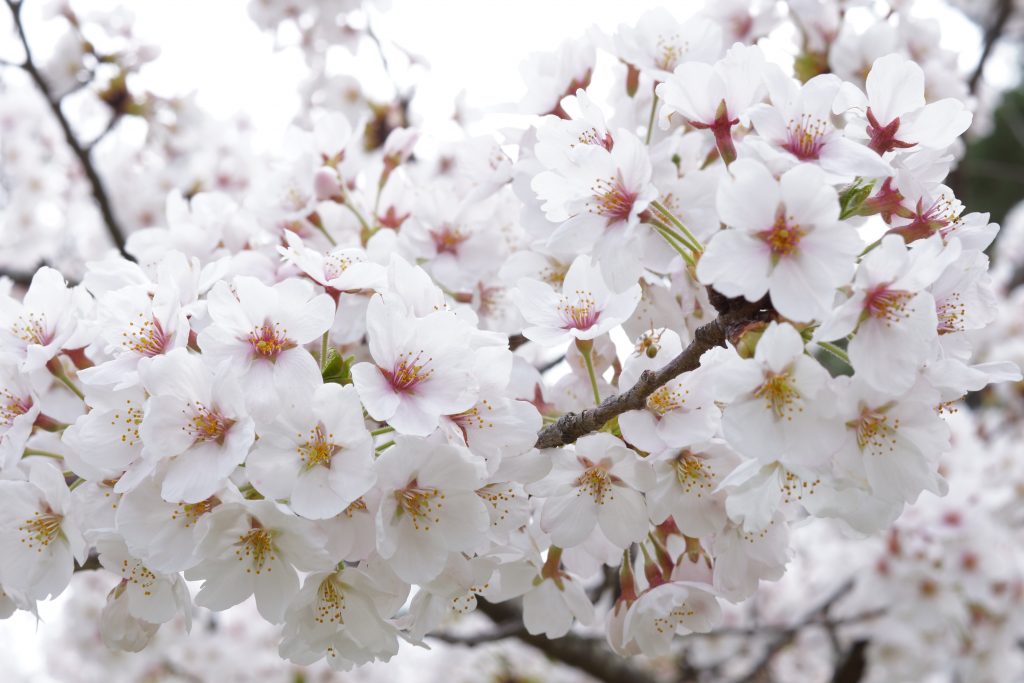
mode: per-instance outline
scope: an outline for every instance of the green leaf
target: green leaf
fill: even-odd
[[[857,178],[852,184],[843,189],[839,196],[840,204],[840,219],[846,219],[858,213],[858,212],[870,195],[875,185],[875,181],[864,182],[861,178]]]
[[[351,368],[355,360],[354,356],[343,358],[332,348],[328,350],[328,359],[322,371],[322,378],[325,383],[335,383],[343,385],[347,385],[352,383],[351,372]]]

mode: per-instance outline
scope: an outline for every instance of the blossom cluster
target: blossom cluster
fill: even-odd
[[[479,604],[519,599],[526,631],[558,639],[574,628],[602,628],[617,654],[668,655],[677,636],[716,629],[725,603],[742,603],[786,571],[793,527],[821,517],[862,535],[879,534],[924,492],[946,492],[939,459],[951,444],[946,412],[969,391],[1021,378],[1016,364],[973,359],[974,338],[997,315],[985,251],[998,231],[985,214],[968,213],[943,183],[972,116],[963,101],[932,87],[925,50],[905,17],[879,19],[879,54],[860,55],[849,79],[814,28],[791,75],[757,44],[780,18],[770,4],[721,3],[685,21],[658,10],[596,42],[610,56],[608,97],[591,90],[597,48],[579,43],[527,65],[531,125],[504,138],[466,138],[433,164],[416,156],[420,130],[396,128],[379,148],[365,145],[360,126],[334,111],[290,131],[280,151],[257,164],[244,194],[171,192],[164,224],[132,232],[126,253],[92,261],[76,285],[51,268],[39,269],[22,297],[7,283],[0,299],[0,607],[26,609],[65,590],[75,567],[97,562],[117,578],[100,618],[104,642],[117,649],[142,650],[163,624],[201,607],[219,612],[253,598],[261,618],[281,626],[280,655],[301,666],[324,660],[338,670],[394,656],[401,641],[416,643]],[[618,574],[616,600],[592,597],[607,572]],[[593,419],[595,403],[610,417],[569,438],[565,426]],[[533,364],[548,353],[565,356],[561,375]],[[839,4],[791,2],[820,12]]]

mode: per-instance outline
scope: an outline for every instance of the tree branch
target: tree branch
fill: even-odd
[[[551,658],[580,670],[596,679],[605,683],[655,683],[655,678],[609,650],[602,639],[592,639],[579,636],[571,633],[561,638],[551,640],[542,635],[531,635],[523,628],[513,635],[523,642],[539,650]],[[478,600],[478,608],[498,625],[511,622],[522,624],[522,615],[519,609],[507,602],[498,604]]]
[[[1013,0],[998,0],[994,13],[993,20],[986,30],[984,35],[983,49],[977,65],[968,83],[970,93],[974,94],[979,86],[986,65],[996,44],[1001,37],[1013,12]]]
[[[68,120],[62,111],[60,98],[54,95],[40,70],[34,62],[21,17],[22,0],[4,0],[11,12],[16,31],[25,54],[25,60],[20,66],[30,77],[45,100],[61,128],[68,145],[79,162],[91,186],[93,196],[100,212],[108,234],[120,253],[127,259],[134,260],[125,250],[125,241],[124,232],[117,219],[102,180],[90,157],[90,151],[79,142]]]
[[[782,631],[768,646],[763,656],[743,678],[739,679],[739,683],[759,683],[770,679],[768,675],[768,669],[777,654],[791,644],[805,627],[827,621],[828,613],[837,602],[851,591],[854,586],[854,582],[852,578],[846,581],[835,590],[820,604],[809,612],[791,627]]]
[[[606,398],[595,408],[564,415],[556,422],[539,431],[535,447],[540,449],[557,447],[572,443],[583,436],[600,429],[605,423],[623,413],[644,408],[648,397],[664,384],[683,373],[698,368],[701,356],[713,347],[721,346],[747,323],[765,318],[768,310],[764,301],[752,303],[744,300],[723,300],[718,318],[695,330],[693,342],[665,366],[656,371],[646,370],[633,387],[626,391]]]

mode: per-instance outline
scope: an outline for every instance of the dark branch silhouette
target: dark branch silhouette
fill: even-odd
[[[520,627],[513,635],[523,642],[539,650],[551,658],[580,670],[605,683],[655,683],[656,678],[611,651],[607,646],[603,639],[589,638],[570,633],[560,639],[549,639],[542,635],[530,635],[522,625],[522,615],[519,609],[508,602],[497,604],[479,600],[477,608],[498,624],[517,622]]]
[[[993,19],[984,33],[982,53],[977,65],[968,82],[969,90],[972,94],[976,93],[984,72],[985,67],[993,51],[996,44],[1000,39],[1013,12],[1014,0],[998,0],[993,13]]]
[[[113,207],[102,180],[91,158],[91,147],[84,147],[77,138],[61,107],[61,98],[55,95],[33,59],[32,54],[22,21],[21,12],[24,0],[5,0],[13,18],[13,22],[25,55],[24,62],[18,66],[27,73],[47,103],[63,132],[66,142],[79,162],[90,184],[93,196],[101,215],[108,234],[120,253],[127,259],[134,260],[125,250],[125,234],[115,215]]]

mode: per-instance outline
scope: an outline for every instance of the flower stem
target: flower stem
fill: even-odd
[[[390,440],[375,448],[376,453],[379,454],[383,451],[392,446],[396,444],[394,440]]]
[[[578,340],[576,342],[577,347],[583,357],[590,381],[594,396],[595,405],[601,405],[601,398],[596,375],[593,365],[592,358],[593,340]]]
[[[319,363],[321,372],[323,372],[327,364],[327,360],[329,340],[329,330],[322,335]]]
[[[653,130],[657,107],[659,99],[656,93],[652,93],[652,104],[646,133],[645,144],[649,145],[652,137]]]
[[[655,200],[649,205],[661,214],[689,239],[695,246],[695,251],[703,251],[703,247],[699,239],[673,214],[662,204],[659,201]]]
[[[63,459],[64,456],[58,453],[42,450],[27,448],[23,451],[23,456],[35,456],[46,457],[56,459]]]
[[[694,266],[695,264],[690,252],[680,246],[676,240],[679,238],[674,237],[672,233],[659,223],[652,223],[655,229],[666,241],[669,245],[673,247],[690,266]],[[689,247],[684,242],[683,246]]]
[[[374,430],[370,432],[371,436],[377,436],[381,435],[395,431],[393,427],[389,426],[386,426],[381,428]]]
[[[67,375],[59,359],[55,358],[47,363],[47,367],[53,376],[60,381],[80,399],[84,400],[84,394]]]
[[[831,354],[852,368],[852,365],[847,352],[830,342],[819,341],[817,342],[818,346]]]

